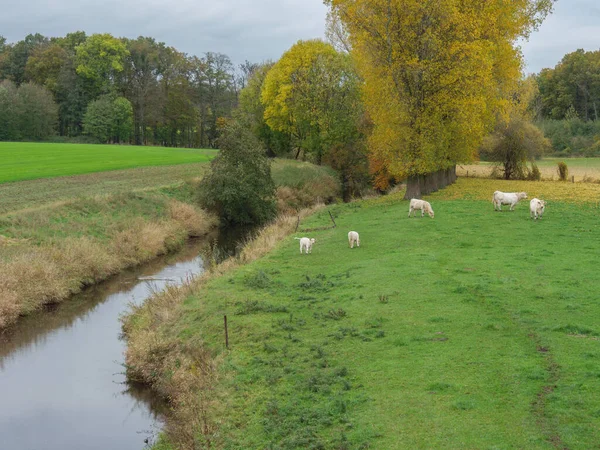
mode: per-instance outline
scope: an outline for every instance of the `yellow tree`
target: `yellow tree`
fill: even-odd
[[[296,150],[296,158],[301,152],[312,155],[316,163],[320,164],[329,147],[346,141],[356,131],[357,113],[361,112],[357,75],[349,55],[337,52],[331,45],[319,40],[300,41],[290,48],[268,72],[264,81],[261,93],[261,101],[264,106],[264,120],[271,129],[290,135]]]
[[[522,56],[516,44],[517,39],[527,36],[552,9],[552,0],[325,0],[341,19],[349,34],[353,53],[364,81],[364,103],[374,125],[369,142],[372,164],[378,171],[379,188],[384,188],[388,173],[393,178],[410,180],[406,197],[418,196],[453,181],[455,163],[472,161],[483,138],[492,128],[497,114],[508,107],[510,93],[514,91],[521,74]]]

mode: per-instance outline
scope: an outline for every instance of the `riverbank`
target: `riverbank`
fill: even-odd
[[[600,439],[597,421],[600,388],[597,316],[600,310],[593,293],[600,288],[594,265],[600,246],[596,199],[600,191],[592,184],[583,193],[568,183],[526,183],[517,185],[549,201],[543,220],[531,221],[526,201],[513,212],[494,213],[490,200],[493,190],[510,190],[515,185],[501,181],[460,179],[457,184],[430,196],[436,219],[406,218],[408,207],[401,194],[319,210],[302,219],[299,232],[292,216],[264,231],[237,261],[232,261],[192,284],[160,294],[129,315],[123,324],[128,341],[128,376],[148,383],[172,403],[174,410],[159,448],[333,448],[593,448]],[[293,236],[309,235],[317,239],[312,255],[300,255]],[[347,231],[360,231],[361,248],[348,249]],[[223,315],[228,315],[229,349],[225,348]],[[332,212],[338,228],[328,228]]]
[[[2,184],[4,214],[0,215],[0,329],[14,323],[19,317],[40,309],[44,304],[61,302],[83,289],[128,268],[144,263],[157,256],[177,250],[190,237],[203,236],[217,226],[217,219],[197,207],[197,184],[205,168],[194,164],[187,169],[185,165],[160,168],[144,168],[98,174]],[[292,161],[274,160],[273,175],[277,182],[280,208],[291,209],[310,204],[321,199],[330,201],[339,195],[339,183],[329,169]]]

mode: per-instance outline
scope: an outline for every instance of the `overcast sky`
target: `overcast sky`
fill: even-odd
[[[140,35],[152,37],[189,54],[201,55],[208,51],[225,53],[237,64],[247,59],[255,63],[268,59],[275,60],[298,39],[323,37],[326,9],[321,0],[27,0],[0,0],[0,32],[10,43],[23,39],[27,34],[38,32],[47,36],[63,36],[69,32],[82,30],[89,34],[107,32],[117,36],[135,38]],[[527,65],[527,72],[537,72],[544,67],[554,67],[564,55],[577,49],[596,50],[600,48],[600,0],[558,0],[555,12],[529,40],[522,45]]]

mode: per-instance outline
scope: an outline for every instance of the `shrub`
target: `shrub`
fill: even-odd
[[[236,120],[225,126],[222,136],[219,140],[221,150],[216,158],[212,161],[210,171],[199,185],[201,203],[208,210],[216,213],[223,222],[231,224],[261,224],[270,220],[276,215],[275,185],[271,176],[270,162],[265,156],[262,148],[256,137]]]
[[[532,165],[531,169],[529,171],[527,176],[527,180],[532,181],[540,181],[541,179],[541,173],[537,165],[532,161],[531,165]]]
[[[568,177],[568,167],[566,163],[562,162],[558,162],[557,165],[557,170],[560,182],[561,181],[567,181]]]

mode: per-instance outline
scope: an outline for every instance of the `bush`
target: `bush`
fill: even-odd
[[[527,176],[527,180],[532,181],[540,181],[541,179],[541,173],[537,165],[532,161],[531,165],[532,165],[531,169],[529,171]]]
[[[270,161],[266,158],[264,150],[257,139],[250,130],[243,126],[238,122],[234,121],[224,127],[222,136],[219,140],[219,146],[221,150],[216,158],[211,163],[210,171],[199,185],[201,204],[208,210],[216,213],[224,223],[245,225],[252,224],[258,225],[266,222],[274,217],[276,213],[275,186],[271,176]]]
[[[558,165],[557,170],[560,182],[561,181],[567,181],[568,177],[568,167],[566,163],[562,162],[558,162],[557,165]]]

